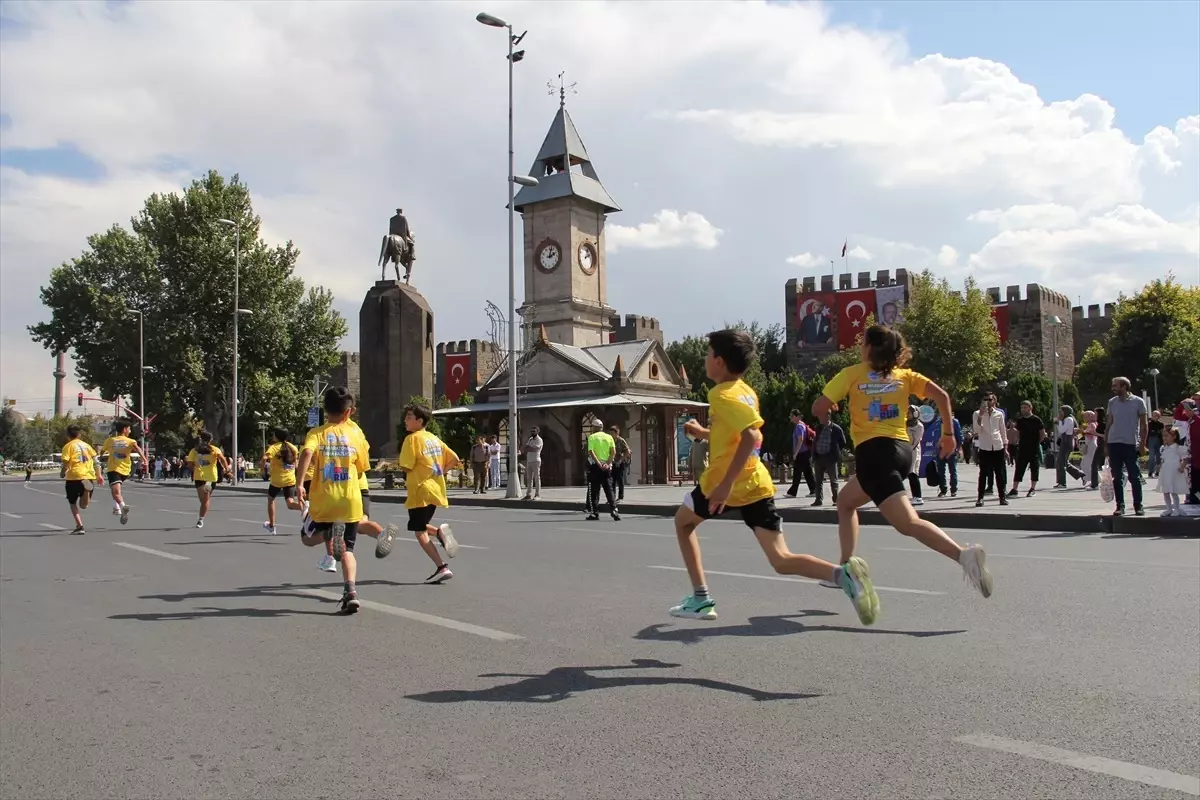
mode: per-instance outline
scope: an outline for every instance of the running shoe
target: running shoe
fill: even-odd
[[[993,577],[985,565],[986,555],[984,549],[980,544],[969,545],[960,555],[959,560],[963,567],[964,579],[971,583],[974,587],[978,589],[984,598],[988,598],[992,595],[993,587]]]
[[[273,526],[268,522],[263,522],[262,526],[264,530],[272,535],[277,535],[277,527]]]
[[[314,535],[315,531],[315,525],[306,512],[302,520],[301,533],[302,536],[310,537]]]
[[[344,614],[353,614],[357,612],[361,606],[361,604],[357,597],[356,592],[344,592],[341,601],[341,609]]]
[[[384,531],[382,531],[377,540],[375,551],[376,558],[381,559],[389,555],[392,549],[399,530],[395,523],[389,523]]]
[[[130,512],[130,507],[126,504],[121,507],[120,512],[120,523],[123,525],[127,524],[129,518]]]
[[[321,557],[317,566],[319,570],[327,572],[336,572],[337,568],[336,563],[331,555],[327,553]]]
[[[846,595],[852,600],[862,625],[872,625],[876,620],[880,610],[879,599],[869,577],[869,568],[864,560],[855,556],[843,565],[838,577],[841,587]]]
[[[618,522],[622,520],[618,512],[619,511],[614,510],[610,513],[613,520]]]
[[[819,586],[825,588],[840,589],[841,587],[839,584],[831,580],[822,580],[819,582]]]
[[[344,556],[346,551],[344,535],[345,533],[345,524],[340,522],[332,524],[331,539],[332,555],[335,561],[340,562]]]
[[[685,618],[708,620],[713,620],[717,618],[717,613],[715,609],[715,601],[710,597],[703,599],[699,599],[693,595],[686,598],[678,605],[669,609],[670,616]]]
[[[196,529],[200,529],[204,527],[204,520],[202,519],[198,519],[196,525]]]
[[[439,527],[437,538],[446,553],[447,557],[452,558],[456,557],[459,550],[459,546],[449,524],[443,524]]]
[[[82,525],[78,525],[72,531],[71,535],[85,535],[86,531]]]
[[[112,512],[112,515],[117,516],[121,515],[121,510],[119,506],[114,505]]]
[[[452,578],[453,574],[447,565],[442,565],[432,574],[424,580],[424,584],[440,584]]]

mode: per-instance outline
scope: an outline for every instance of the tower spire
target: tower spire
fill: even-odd
[[[569,85],[565,85],[565,71],[560,71],[557,76],[558,84],[557,91],[560,101],[560,110],[565,109],[565,97],[567,92],[576,94],[575,86],[578,85],[574,82]],[[547,82],[548,92],[552,97],[556,91],[553,80]]]

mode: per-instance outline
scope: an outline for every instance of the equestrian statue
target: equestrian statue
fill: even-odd
[[[399,270],[401,265],[405,267],[404,282],[409,283],[415,256],[415,243],[407,219],[399,207],[389,223],[389,233],[383,237],[379,263],[381,270],[381,280],[385,280],[387,263],[391,262],[395,268],[396,279],[400,280]]]

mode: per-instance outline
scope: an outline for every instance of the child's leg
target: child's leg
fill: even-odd
[[[270,490],[268,490],[267,502],[268,520],[269,526],[274,529],[276,526],[276,519],[275,498],[270,494]]]
[[[78,528],[82,528],[83,526],[82,520],[79,508],[77,504],[73,503],[70,506],[71,512],[75,523]]]
[[[838,520],[838,533],[841,551],[839,563],[845,564],[854,554],[856,548],[859,531],[859,522],[856,509],[866,503],[869,498],[856,477],[851,477],[842,488],[837,500]]]
[[[375,538],[379,538],[382,534],[383,528],[380,524],[365,518],[359,522],[358,529],[358,533],[366,535]]]
[[[204,519],[208,513],[210,502],[211,491],[209,484],[197,488],[200,502],[199,518]]]
[[[701,552],[696,530],[705,519],[686,505],[681,505],[678,509],[674,520],[677,537],[685,567],[694,589],[707,589],[702,563]]]
[[[424,529],[414,532],[419,543],[422,549],[431,559],[435,564],[439,568],[446,566],[445,562],[429,537],[437,534],[437,528],[431,525],[427,525]]]
[[[85,488],[78,502],[79,509],[86,509],[90,504],[93,493]]]
[[[115,504],[119,508],[124,505],[122,493],[122,481],[110,481],[110,492]]]
[[[905,494],[900,492],[885,500],[879,507],[884,517],[898,532],[916,539],[927,547],[942,554],[958,563],[962,552],[965,548],[959,545],[940,528],[931,522],[921,519],[914,510]]]
[[[755,527],[754,532],[759,544],[773,569],[779,574],[796,575],[816,580],[828,580],[836,582],[841,568],[831,563],[810,555],[791,553],[781,531]]]

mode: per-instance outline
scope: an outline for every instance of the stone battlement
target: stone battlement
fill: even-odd
[[[445,342],[437,344],[436,349],[437,356],[464,354],[490,354],[498,349],[491,341],[472,339],[470,340],[460,340],[456,342]]]
[[[613,314],[609,319],[613,342],[623,342],[653,339],[663,344],[663,333],[658,319],[651,317],[633,314],[625,314],[623,324],[620,315]]]
[[[845,273],[820,276],[819,284],[816,276],[808,276],[801,279],[793,278],[788,280],[786,286],[793,293],[829,292],[843,290],[874,288],[883,286],[908,285],[911,281],[908,270],[901,268],[896,270],[894,276],[890,270],[879,270],[874,273],[863,271],[857,273],[857,285],[854,285],[853,276]]]
[[[1070,307],[1070,300],[1063,294],[1036,283],[1026,284],[1024,299],[1021,295],[1021,287],[1017,285],[1009,285],[1002,296],[999,286],[986,288],[985,293],[994,305],[1007,303],[1028,302],[1042,305],[1048,308],[1052,307],[1065,313]]]
[[[1084,306],[1076,306],[1072,307],[1072,316],[1074,320],[1095,319],[1110,319],[1115,316],[1116,310],[1116,303],[1107,303],[1103,305],[1103,314],[1099,304],[1091,304],[1086,307],[1086,316]]]

